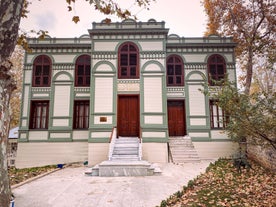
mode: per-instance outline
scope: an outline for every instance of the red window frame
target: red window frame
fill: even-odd
[[[89,100],[76,100],[74,103],[74,115],[73,128],[76,129],[88,129],[89,127]]]
[[[216,82],[224,79],[225,78],[226,70],[226,65],[225,60],[221,55],[215,54],[213,55],[211,55],[208,59],[208,70],[209,84],[212,86],[218,85],[220,84]]]
[[[75,86],[78,87],[88,87],[90,86],[90,82],[91,64],[91,57],[88,55],[82,55],[78,57],[75,64]]]
[[[51,74],[52,70],[51,65],[52,65],[51,60],[48,56],[44,55],[38,55],[40,56],[36,57],[33,63],[33,67],[32,86],[35,87],[49,87],[51,82]]]
[[[139,51],[138,47],[134,44],[130,42],[126,42],[119,47],[118,52],[118,78],[121,79],[139,79]]]
[[[32,129],[48,129],[49,113],[49,101],[31,101],[30,119],[30,123],[29,128]]]
[[[176,55],[172,55],[168,57],[166,62],[167,74],[167,86],[184,86],[184,65],[181,57]]]

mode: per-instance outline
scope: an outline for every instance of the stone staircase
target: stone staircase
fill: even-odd
[[[139,146],[140,140],[136,137],[119,137],[119,138],[115,140],[115,143],[112,155],[110,159],[110,161],[139,161]]]
[[[190,162],[199,162],[201,161],[195,149],[190,137],[186,136],[184,137],[169,137],[169,146],[172,162],[178,164]]]
[[[126,176],[140,176],[157,175],[161,173],[161,170],[150,163],[141,159],[142,155],[141,154],[141,144],[139,138],[135,137],[120,137],[114,139],[114,144],[111,154],[110,152],[109,160],[101,162],[101,163],[93,167],[91,171],[85,173],[88,175],[97,176],[107,177]]]

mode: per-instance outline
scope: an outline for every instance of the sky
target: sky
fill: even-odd
[[[87,30],[92,28],[92,22],[100,22],[107,17],[112,19],[113,22],[120,22],[121,20],[113,16],[104,16],[94,9],[94,7],[84,0],[77,0],[75,4],[72,5],[73,9],[73,12],[68,12],[66,0],[31,0],[31,4],[29,7],[30,13],[28,14],[28,18],[23,18],[21,21],[21,30],[25,32],[32,30],[48,30],[50,37],[78,37],[84,34],[88,34]],[[141,8],[134,4],[135,0],[118,0],[121,7],[128,9],[134,14],[136,14],[138,21],[147,21],[154,18],[157,22],[161,21],[165,21],[165,27],[169,29],[169,34],[176,34],[182,37],[202,37],[206,28],[206,17],[203,6],[201,4],[201,0],[156,0],[156,2],[152,2],[149,10]],[[72,17],[76,15],[80,17],[80,21],[77,25],[72,21]]]

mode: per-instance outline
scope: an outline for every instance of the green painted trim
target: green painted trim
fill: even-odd
[[[56,85],[57,83],[61,82],[69,82],[68,86],[69,85],[72,85],[69,83],[74,82],[74,80],[71,74],[65,71],[63,71],[56,73],[52,78],[52,85],[54,81]],[[69,80],[62,80],[58,81],[56,80],[58,76],[63,75],[63,74],[69,77]]]
[[[93,64],[92,71],[91,69],[92,74],[99,73],[110,73],[112,74],[117,73],[116,68],[111,62],[104,60],[97,62],[94,66]],[[103,64],[106,64],[110,66],[112,70],[113,71],[97,71],[97,68],[101,65]],[[92,64],[91,65],[92,67]]]
[[[200,139],[196,138],[192,138],[192,142],[233,142],[234,143],[232,140],[228,139],[212,139],[198,138]]]
[[[99,138],[93,137],[95,138],[91,138],[87,141],[90,143],[109,143],[109,138]]]
[[[147,137],[143,137],[142,140],[143,143],[167,143],[168,142],[168,138],[167,137],[163,138],[157,138],[149,137],[151,138]]]
[[[30,141],[26,138],[26,139],[19,138],[21,139],[17,139],[17,142],[20,143],[25,143]]]
[[[165,66],[163,65],[159,62],[155,60],[150,60],[146,62],[142,65],[141,70],[141,74],[146,73],[163,73],[167,72],[165,70]],[[161,71],[145,71],[145,68],[149,65],[151,64],[154,64],[159,66],[160,70]]]
[[[72,142],[73,140],[69,138],[50,138],[49,137],[48,142]]]

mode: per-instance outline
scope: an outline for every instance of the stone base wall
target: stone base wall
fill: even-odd
[[[248,157],[254,160],[259,163],[266,168],[276,172],[276,150],[275,150],[271,147],[265,148],[265,149],[262,147],[254,145],[248,145],[247,147]]]

